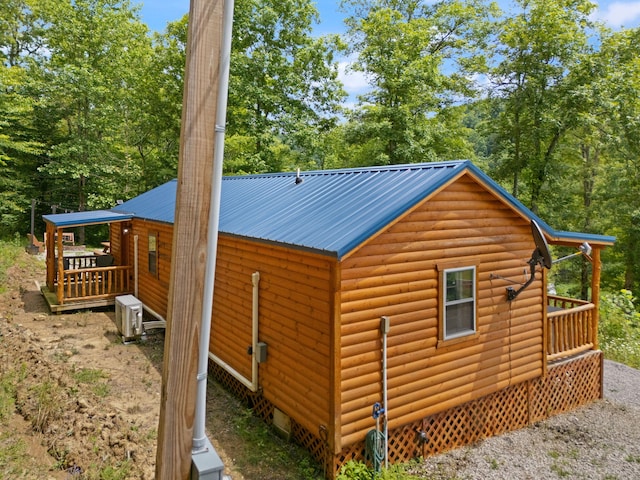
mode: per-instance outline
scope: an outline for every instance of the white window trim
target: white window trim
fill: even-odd
[[[475,265],[469,266],[451,268],[447,268],[442,271],[442,312],[442,339],[446,341],[477,334],[477,270]],[[453,305],[462,304],[465,303],[472,303],[472,317],[473,329],[462,331],[451,335],[447,335],[447,307]],[[447,301],[447,287],[446,282],[448,273],[452,273],[471,270],[473,282],[472,297],[451,301]]]

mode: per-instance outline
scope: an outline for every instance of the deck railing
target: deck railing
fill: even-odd
[[[94,255],[80,255],[76,256],[72,256],[64,257],[64,266],[66,270],[72,270],[88,268],[96,267],[97,266],[96,262],[98,257]]]
[[[548,326],[547,341],[547,360],[552,361],[593,349],[595,341],[594,320],[594,304],[585,301],[549,295],[547,317]]]
[[[69,300],[77,301],[82,300],[91,300],[108,298],[131,292],[129,279],[131,267],[127,266],[110,266],[108,267],[93,267],[68,270],[64,270],[63,275],[62,303]]]

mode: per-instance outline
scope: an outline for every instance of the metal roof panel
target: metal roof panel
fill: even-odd
[[[451,161],[389,166],[304,172],[299,175],[303,182],[296,183],[296,172],[230,177],[223,177],[219,231],[224,233],[310,249],[342,257],[444,185],[464,172],[469,172],[524,217],[536,220],[547,235],[554,239],[560,233],[566,238],[566,232],[557,232],[539,218],[469,161]],[[173,224],[177,182],[173,180],[116,207],[112,211],[131,214],[137,217]],[[575,238],[591,238],[609,242],[613,237],[593,235],[575,234]]]
[[[174,220],[177,182],[178,181],[174,179],[127,201],[113,208],[112,211],[132,214],[139,218],[173,224]]]
[[[116,212],[108,210],[96,210],[94,211],[87,211],[67,213],[43,215],[43,219],[48,223],[53,224],[56,228],[61,227],[66,227],[108,223],[113,222],[124,221],[132,218],[132,215],[128,215],[120,212]]]

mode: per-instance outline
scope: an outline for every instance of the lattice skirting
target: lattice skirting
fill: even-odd
[[[521,428],[554,415],[572,410],[602,397],[602,387],[603,357],[601,351],[591,351],[574,358],[549,365],[546,377],[534,379],[515,385],[481,398],[389,431],[388,459],[392,463],[405,462],[418,457],[426,457],[476,442],[482,439]],[[328,479],[335,478],[343,464],[350,460],[364,460],[364,441],[344,448],[337,456],[330,454],[322,432],[313,433],[308,431],[292,420],[292,439],[304,447],[324,468]],[[269,424],[273,423],[273,405],[258,393],[252,393],[220,367],[210,362],[210,371],[214,377],[252,407],[255,413]]]

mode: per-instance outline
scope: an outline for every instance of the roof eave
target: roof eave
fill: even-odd
[[[555,244],[562,244],[575,245],[586,241],[594,246],[604,247],[613,245],[617,237],[604,235],[575,232],[560,231],[555,229],[549,225],[513,196],[509,193],[490,177],[472,163],[468,162],[466,166],[467,170],[486,186],[490,188],[506,202],[526,220],[535,220],[549,241]]]
[[[43,219],[45,223],[50,224],[57,228],[68,227],[74,227],[94,225],[119,222],[130,220],[134,216],[131,214],[123,214],[118,212],[114,212],[110,210],[94,210],[96,211],[53,214],[43,215]]]

